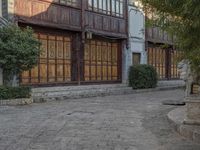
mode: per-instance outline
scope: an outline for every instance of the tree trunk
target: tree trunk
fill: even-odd
[[[15,87],[19,86],[19,82],[18,78],[19,80],[18,75],[16,71],[9,72],[5,72],[5,70],[3,73],[4,77],[4,81],[3,81],[5,86],[8,86]]]

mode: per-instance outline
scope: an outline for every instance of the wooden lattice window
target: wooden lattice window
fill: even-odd
[[[88,0],[88,9],[91,10],[102,13],[109,15],[120,17],[123,17],[124,15],[124,1],[122,0]]]

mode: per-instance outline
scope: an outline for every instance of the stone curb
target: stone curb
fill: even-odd
[[[131,90],[133,91],[128,94],[131,94],[143,93],[147,92],[162,91],[173,90],[177,89],[181,89],[185,87],[186,86],[181,86],[183,85],[179,86],[168,86],[164,87],[163,85],[163,87],[159,87],[146,89],[141,89]]]
[[[94,97],[110,96],[113,95],[122,95],[131,94],[144,93],[148,92],[159,91],[170,90],[183,88],[184,86],[180,85],[182,86],[172,86],[160,87],[148,89],[143,89],[133,90],[133,89],[129,87],[131,89],[126,89],[124,90],[123,88],[121,89],[108,90],[102,89],[95,91],[90,90],[86,92],[76,91],[76,93],[75,95],[72,91],[72,95],[71,93],[62,93],[59,95],[55,95],[50,96],[45,92],[39,96],[34,96],[34,93],[33,96],[33,101],[36,103],[42,103],[48,101],[62,100],[71,99],[89,98]]]
[[[18,99],[12,99],[4,100],[0,100],[0,106],[9,106],[24,105],[28,105],[33,103],[33,99],[31,98],[20,98]]]
[[[200,126],[192,125],[187,125],[183,124],[184,120],[186,116],[186,108],[182,106],[180,107],[175,109],[171,111],[167,114],[168,121],[172,124],[174,128],[178,133],[184,137],[194,141],[196,142],[200,142]]]
[[[80,94],[80,95],[68,97],[64,96],[50,97],[36,97],[28,98],[14,99],[4,100],[0,100],[0,106],[10,106],[23,105],[27,105],[31,104],[35,102],[36,103],[46,102],[47,100],[45,99],[49,99],[48,101],[60,100],[69,99],[76,99],[85,98],[103,96],[118,95],[133,94],[149,92],[158,91],[170,90],[175,89],[179,89],[185,87],[183,86],[168,86],[166,87],[160,87],[148,89],[129,90],[125,90],[121,92],[117,92],[113,91],[109,92],[100,92],[102,91],[96,93],[83,95]]]

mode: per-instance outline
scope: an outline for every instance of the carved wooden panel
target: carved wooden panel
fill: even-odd
[[[99,40],[90,40],[92,41],[88,41],[85,45],[84,54],[84,73],[85,81],[114,81],[119,80],[119,76],[120,72],[118,70],[120,62],[119,59],[119,43],[115,43],[107,42]]]
[[[54,3],[52,3],[53,0],[44,1],[40,0],[16,0],[15,5],[15,13],[19,18],[19,20],[24,22],[27,23],[31,23],[41,25],[49,25],[54,26],[56,27],[60,25],[60,27],[65,28],[72,28],[81,29],[80,25],[81,23],[81,10],[77,8],[75,8],[64,6]]]
[[[48,34],[38,33],[38,37],[42,44],[42,50],[40,56],[38,65],[36,67],[29,71],[22,73],[22,84],[38,84],[61,83],[65,83],[71,81],[71,38],[66,36],[62,36],[53,34]]]

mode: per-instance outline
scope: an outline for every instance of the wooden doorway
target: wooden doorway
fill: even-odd
[[[84,53],[84,81],[93,82],[97,82],[102,81],[100,82],[115,81],[120,81],[121,79],[121,66],[121,61],[120,56],[121,58],[120,51],[120,44],[117,42],[111,42],[99,40],[90,40],[85,44]]]
[[[155,47],[151,46],[153,47],[148,47],[148,64],[151,65],[155,67],[157,72],[159,76],[159,79],[178,79],[179,77],[179,75],[177,67],[178,60],[179,54],[179,52],[175,50],[169,49],[165,49],[160,47],[160,46]]]
[[[33,70],[23,72],[21,76],[21,84],[25,85],[29,84],[33,85],[37,84],[49,84],[62,83],[66,83],[71,81],[71,50],[72,52],[71,43],[71,36],[53,34],[49,33],[35,33],[36,37],[40,40],[42,49],[39,60],[38,65],[32,69]]]

